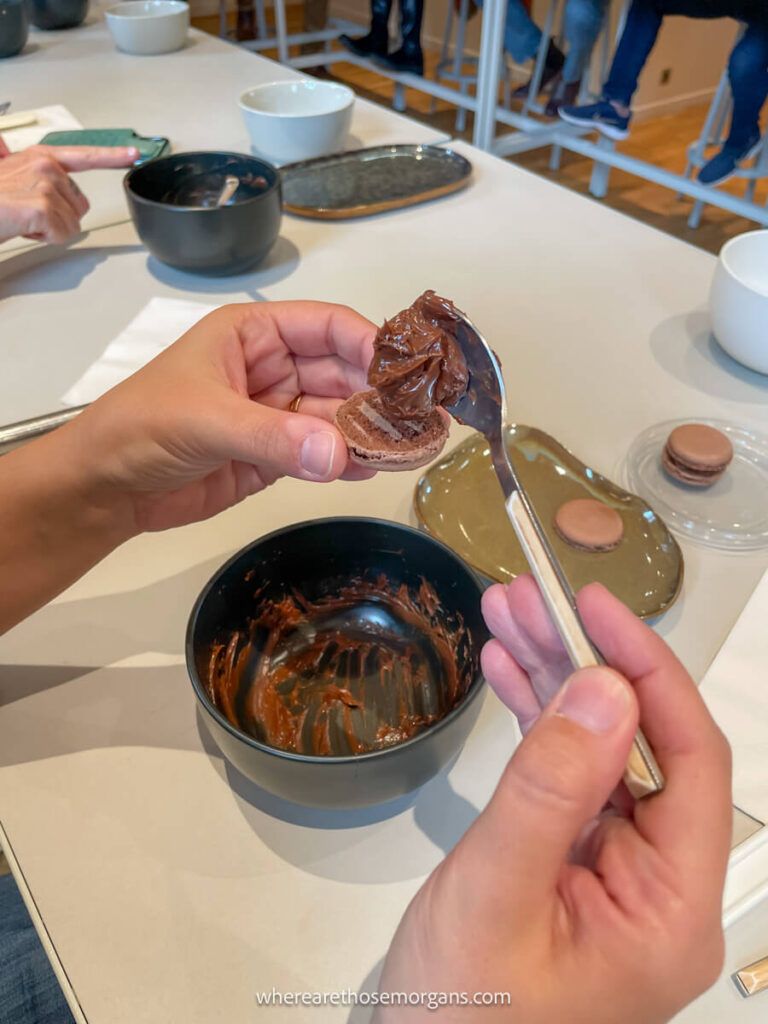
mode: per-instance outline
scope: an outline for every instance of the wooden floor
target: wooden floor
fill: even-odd
[[[756,227],[755,223],[713,207],[705,210],[700,228],[692,231],[686,224],[692,205],[692,199],[677,199],[674,192],[615,169],[612,173],[609,194],[603,202],[615,209],[714,253],[732,236]],[[621,151],[676,172],[684,171],[687,145],[698,137],[708,107],[696,105],[674,114],[646,120],[634,126],[630,138],[618,146]],[[564,151],[560,170],[553,172],[548,169],[550,148],[544,148],[512,158],[518,164],[587,196],[593,161]],[[406,93],[407,113],[414,118],[455,136],[471,139],[473,115],[468,113],[466,130],[460,134],[454,130],[455,108],[443,101],[435,101],[423,93],[408,89]],[[344,63],[334,63],[331,67],[332,76],[351,85],[360,96],[388,105],[392,102],[393,82],[371,70]],[[289,31],[300,31],[301,8],[290,4],[288,11]],[[195,25],[214,34],[218,31],[218,18],[196,18]],[[746,182],[737,179],[721,187],[736,194],[743,194]],[[437,54],[429,51],[426,55],[426,74],[432,78],[437,61]],[[768,181],[762,181],[757,188],[757,201],[763,203],[768,202]]]

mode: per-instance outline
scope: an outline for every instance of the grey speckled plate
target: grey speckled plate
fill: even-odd
[[[470,180],[472,168],[468,160],[447,148],[423,145],[395,145],[373,147],[291,164],[282,168],[284,209],[291,213],[320,219],[340,219],[364,216],[420,203],[455,191],[465,186]]]

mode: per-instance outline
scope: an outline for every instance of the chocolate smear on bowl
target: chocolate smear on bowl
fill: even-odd
[[[238,630],[212,646],[206,688],[213,703],[235,727],[272,747],[305,755],[342,756],[384,749],[409,739],[443,718],[462,701],[471,680],[472,647],[469,635],[461,619],[449,620],[441,610],[439,596],[424,578],[414,595],[405,584],[391,589],[385,576],[372,580],[354,579],[312,602],[296,591],[277,599],[261,600],[247,630]]]

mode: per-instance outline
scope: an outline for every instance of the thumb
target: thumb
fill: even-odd
[[[514,896],[515,904],[539,905],[553,892],[570,850],[587,822],[599,813],[621,778],[638,722],[638,706],[630,683],[608,667],[581,669],[570,677],[515,752],[488,807],[477,823],[483,823],[486,847],[498,861],[497,869],[504,873],[507,891]]]
[[[316,481],[330,481],[339,477],[347,467],[348,456],[346,443],[337,429],[324,419],[269,407],[232,393],[230,400],[224,403],[219,416],[206,418],[210,432],[206,441],[210,448],[209,454],[224,459],[231,459],[265,467],[275,474]]]

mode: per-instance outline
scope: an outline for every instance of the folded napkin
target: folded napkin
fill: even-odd
[[[111,388],[125,379],[160,353],[205,315],[218,307],[189,301],[156,297],[152,299],[131,322],[107,347],[99,359],[90,366],[83,375],[61,398],[65,405],[77,406],[94,401]]]
[[[768,628],[768,572],[766,572],[708,671],[701,685],[701,692],[715,718],[733,748],[734,769],[733,788],[735,804],[763,822],[768,822]]]
[[[68,109],[60,105],[53,105],[30,111],[16,111],[12,109],[9,114],[14,115],[28,113],[36,115],[36,123],[21,127],[10,129],[2,132],[2,138],[8,148],[12,152],[17,152],[30,146],[38,144],[44,136],[53,131],[79,129],[84,126],[74,117]]]

